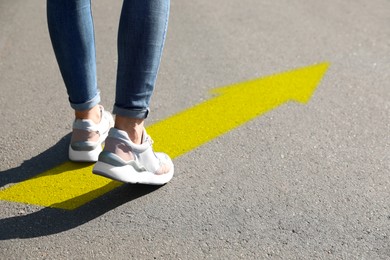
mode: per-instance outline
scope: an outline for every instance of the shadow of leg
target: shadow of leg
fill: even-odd
[[[64,162],[68,161],[68,146],[70,141],[71,133],[58,140],[60,141],[47,150],[40,154],[30,159],[25,161],[18,167],[6,170],[0,172],[0,187],[6,186],[7,184],[16,183],[23,181],[50,169]]]
[[[0,220],[0,240],[5,240],[19,238],[29,238],[45,236],[58,233],[72,229],[82,225],[121,205],[136,199],[154,191],[162,186],[132,185],[128,185],[123,185],[101,197],[77,209],[72,211],[50,208],[45,208],[29,215],[12,217]]]

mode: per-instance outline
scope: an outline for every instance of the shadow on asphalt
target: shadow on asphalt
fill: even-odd
[[[117,207],[154,191],[162,186],[136,185],[126,184],[128,185],[122,185],[92,201],[76,209],[71,211],[54,208],[44,208],[31,214],[0,219],[0,240],[4,240],[20,238],[31,238],[45,236],[63,232],[77,227],[92,220]],[[70,134],[68,134],[52,147],[43,153],[24,162],[18,167],[1,172],[0,187],[14,183],[18,183],[23,181],[68,161],[67,155],[70,138]]]
[[[0,240],[4,240],[20,238],[31,238],[45,236],[60,233],[80,226],[94,219],[115,208],[145,195],[154,191],[162,186],[138,185],[127,184],[129,185],[123,185],[118,188],[87,204],[75,210],[70,211],[51,208],[46,208],[28,215],[11,217],[4,219],[0,219]]]
[[[4,171],[0,171],[0,188],[8,184],[17,183],[21,182],[41,173],[53,168],[67,161],[68,161],[68,146],[71,138],[71,134],[69,134],[60,139],[56,144],[47,150],[40,154],[30,159],[23,162],[20,166],[10,169]]]
[[[162,186],[138,185],[123,185],[112,191],[73,211],[51,208],[46,208],[28,215],[9,217],[11,218],[0,219],[0,240],[4,240],[20,238],[33,238],[55,234],[75,228],[84,224],[119,206],[143,196],[160,188]]]

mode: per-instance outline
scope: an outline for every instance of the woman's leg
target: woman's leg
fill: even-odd
[[[99,91],[97,86],[95,49],[93,21],[92,16],[90,0],[47,0],[47,12],[48,26],[54,52],[67,90],[71,107],[80,113],[85,112],[97,106],[100,101]]]
[[[71,141],[69,148],[69,159],[75,161],[97,161],[99,155],[102,150],[101,144],[104,142],[109,130],[113,124],[113,120],[111,114],[107,112],[99,105],[100,99],[100,95],[97,86],[94,32],[90,0],[47,0],[47,13],[48,25],[52,44],[57,60],[68,94],[71,107],[75,110],[75,115],[76,119],[73,124],[73,129]]]
[[[152,146],[152,141],[144,129],[144,119],[148,116],[150,98],[153,92],[162,53],[167,27],[169,11],[169,0],[124,0],[121,16],[118,35],[118,64],[116,94],[116,101],[114,107],[114,113],[116,114],[115,127],[111,129],[106,141],[106,145],[93,169],[94,173],[123,182],[161,185],[170,181],[174,173],[174,166],[168,155],[161,153],[154,153]]]
[[[163,49],[168,23],[170,0],[124,0],[120,20],[118,35],[118,61],[116,91],[116,98],[114,108],[114,112],[116,115],[116,128],[127,131],[132,141],[136,143],[140,143],[144,126],[143,121],[147,117],[149,110],[149,102],[154,89]]]

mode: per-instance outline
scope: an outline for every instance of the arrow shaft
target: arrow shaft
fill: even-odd
[[[155,139],[155,150],[164,150],[173,158],[177,157],[216,138],[256,117],[261,115],[268,111],[273,109],[287,101],[287,98],[283,98],[267,95],[263,89],[257,90],[254,88],[246,93],[232,93],[228,95],[222,95],[204,102],[185,111],[168,118],[147,128],[148,133]]]

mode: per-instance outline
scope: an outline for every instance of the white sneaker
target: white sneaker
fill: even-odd
[[[105,111],[103,107],[100,105],[101,117],[101,121],[96,125],[92,120],[84,119],[76,119],[73,124],[73,130],[72,135],[71,142],[69,146],[69,158],[71,161],[88,162],[96,162],[100,153],[102,150],[102,144],[105,140],[108,134],[110,128],[114,126],[114,121],[112,116],[110,112]]]
[[[93,169],[93,173],[122,182],[135,184],[135,183],[155,185],[162,185],[168,182],[172,179],[174,172],[174,167],[172,161],[169,156],[163,153],[154,153],[152,146],[153,141],[147,134],[145,129],[143,133],[142,144],[138,145],[133,143],[129,138],[126,132],[115,128],[111,128],[105,143],[104,149],[100,155],[98,160]]]

